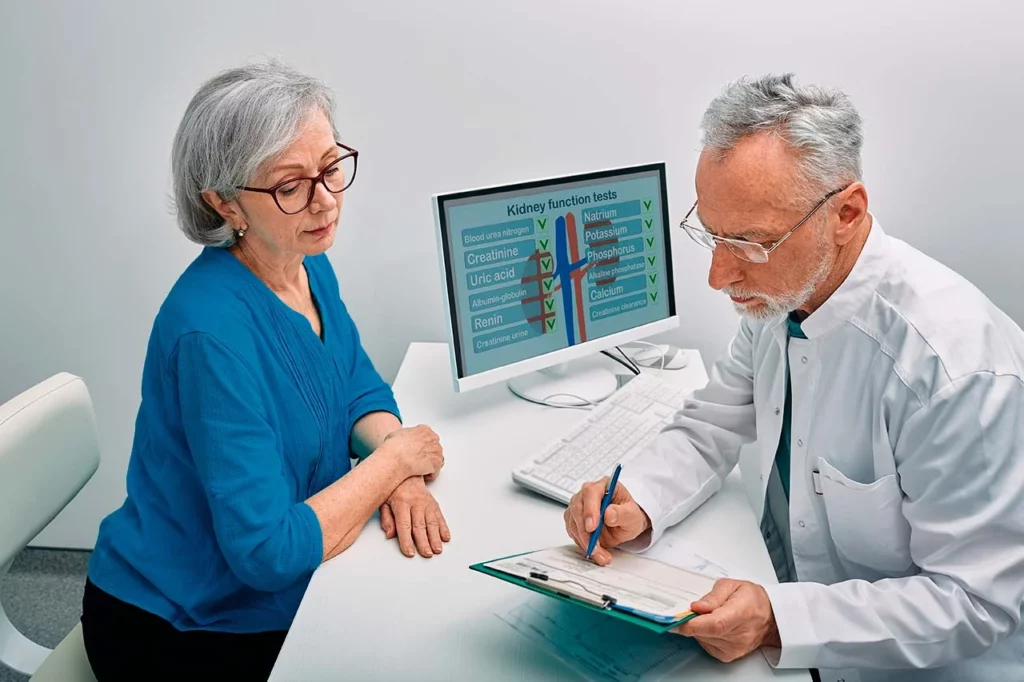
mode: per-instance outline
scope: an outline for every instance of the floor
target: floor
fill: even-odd
[[[23,551],[15,560],[9,573],[0,580],[0,598],[11,621],[20,631],[37,643],[53,649],[74,626],[81,616],[81,605],[89,552],[35,549],[31,548]],[[27,682],[28,677],[13,672],[0,664],[0,682]]]

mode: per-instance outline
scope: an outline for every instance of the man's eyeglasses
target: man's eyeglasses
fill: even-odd
[[[326,167],[315,177],[289,178],[270,188],[257,188],[245,186],[237,187],[237,189],[268,194],[272,195],[279,209],[286,214],[293,215],[301,212],[309,206],[313,199],[317,185],[321,183],[330,193],[339,194],[349,187],[354,180],[357,171],[358,151],[341,143],[336,143],[345,153]]]
[[[766,245],[742,239],[738,239],[719,236],[710,232],[700,224],[699,219],[695,212],[697,206],[696,202],[681,222],[680,225],[694,241],[700,245],[713,251],[719,243],[725,245],[733,254],[742,259],[750,262],[763,264],[767,262],[769,254],[777,248],[794,232],[805,223],[831,198],[846,189],[845,187],[828,192],[802,219],[780,238],[774,242]]]

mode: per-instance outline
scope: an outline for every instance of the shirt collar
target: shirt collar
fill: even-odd
[[[806,339],[807,338],[801,329],[802,322],[799,315],[794,312],[790,312],[787,319],[788,335],[792,338]]]
[[[872,215],[872,224],[866,241],[851,272],[835,292],[816,310],[802,322],[801,328],[808,339],[814,339],[826,334],[849,320],[872,295],[889,267],[889,243],[877,220]]]

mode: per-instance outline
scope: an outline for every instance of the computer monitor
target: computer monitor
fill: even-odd
[[[570,361],[679,326],[674,291],[664,162],[435,195],[433,201],[446,302],[455,389],[461,392],[505,380],[520,397],[547,404],[579,405],[601,401],[617,389],[616,374],[602,364]]]

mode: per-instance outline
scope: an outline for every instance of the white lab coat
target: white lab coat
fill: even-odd
[[[790,339],[788,349],[792,385],[790,535],[798,582],[766,586],[781,636],[782,648],[763,650],[770,663],[781,668],[820,668],[824,680],[1024,680],[1024,456],[1024,332],[965,279],[898,240],[884,234],[876,221],[852,273],[828,301],[801,324],[808,340]],[[751,504],[761,514],[780,436],[787,372],[785,319],[763,322],[744,320],[725,357],[713,367],[709,384],[697,392],[652,445],[625,466],[620,479],[652,520],[651,543],[710,497],[736,464],[742,444],[756,441],[761,485]]]

